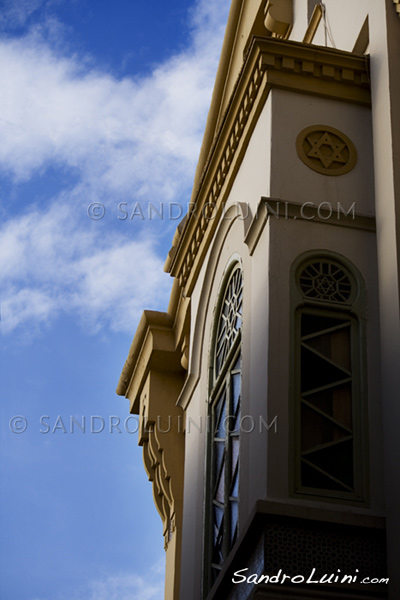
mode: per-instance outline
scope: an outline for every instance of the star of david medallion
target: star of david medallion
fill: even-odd
[[[338,130],[332,127],[321,125],[314,125],[301,131],[297,137],[296,143],[296,147],[299,158],[310,168],[319,173],[326,175],[341,175],[350,171],[356,163],[357,157],[355,146],[347,136]]]

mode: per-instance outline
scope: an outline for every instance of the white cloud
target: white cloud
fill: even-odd
[[[138,321],[144,308],[155,307],[160,298],[166,300],[171,281],[163,271],[163,262],[155,252],[153,240],[127,242],[123,244],[108,245],[106,249],[100,251],[89,257],[82,258],[76,270],[81,274],[78,290],[73,299],[72,306],[77,308],[84,319],[95,324],[101,319],[102,324],[109,324],[113,330],[133,332],[133,324]]]
[[[143,575],[134,574],[123,574],[115,576],[110,576],[103,579],[91,582],[89,586],[91,594],[87,600],[163,600],[164,596],[164,560],[156,564],[153,568]]]
[[[35,13],[44,3],[45,0],[18,0],[17,2],[14,0],[3,0],[2,4],[2,8],[0,16],[0,25],[8,27],[19,27],[24,25],[31,15]]]
[[[105,185],[112,190],[138,190],[151,179],[158,192],[163,181],[166,189],[175,192],[182,180],[185,186],[189,184],[199,149],[204,121],[215,73],[221,40],[223,10],[216,11],[210,3],[203,2],[196,14],[193,42],[189,49],[161,64],[145,77],[138,79],[126,78],[121,80],[108,73],[87,69],[79,56],[59,57],[49,45],[33,34],[21,39],[3,39],[0,44],[2,90],[2,113],[0,121],[0,168],[12,174],[17,181],[29,179],[35,171],[42,169],[50,162],[75,167],[80,172],[82,180],[99,188]]]
[[[123,572],[115,574],[108,574],[90,581],[86,585],[82,585],[74,594],[73,597],[69,596],[67,600],[164,600],[165,564],[165,556],[139,575],[134,568],[129,573]],[[56,595],[64,600],[64,596]],[[35,598],[31,600],[40,600],[40,598]]]
[[[46,291],[32,288],[18,289],[11,287],[4,296],[2,304],[2,319],[5,323],[2,332],[7,333],[11,331],[21,323],[27,321],[35,324],[36,331],[42,323],[49,320],[52,315],[56,313],[58,308],[55,299],[52,294],[47,294]]]
[[[131,333],[143,309],[155,307],[160,301],[165,307],[171,280],[162,271],[164,256],[160,257],[153,226],[134,238],[116,227],[116,221],[97,224],[81,217],[90,201],[101,201],[108,207],[121,199],[133,205],[135,201],[167,202],[172,200],[187,203],[214,79],[225,22],[228,2],[216,5],[212,0],[201,0],[192,16],[192,42],[187,49],[158,65],[147,76],[119,79],[109,72],[91,69],[87,58],[64,53],[40,36],[40,28],[22,38],[5,37],[0,42],[0,74],[2,82],[0,125],[0,174],[17,184],[42,176],[48,168],[72,169],[75,187],[44,199],[41,203],[27,205],[22,215],[4,220],[0,230],[0,280],[2,296],[2,329],[6,334],[21,325],[29,326],[47,323],[62,313],[76,315],[92,329],[103,327]],[[21,22],[40,6],[40,1],[23,2],[12,18]]]
[[[114,232],[105,235],[97,228],[84,232],[77,226],[73,211],[66,206],[60,207],[55,205],[46,213],[34,212],[9,222],[0,234],[0,271],[2,275],[2,324],[4,333],[8,333],[21,324],[28,324],[36,329],[41,323],[48,322],[62,312],[66,314],[76,313],[93,331],[104,325],[116,331],[132,331],[144,307],[155,307],[160,299],[166,300],[170,286],[170,279],[163,271],[163,260],[157,255],[155,240],[151,237],[131,239]]]

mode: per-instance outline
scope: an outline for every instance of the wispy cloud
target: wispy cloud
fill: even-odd
[[[90,595],[88,600],[163,600],[164,596],[164,561],[160,561],[147,573],[143,575],[133,574],[125,574],[114,576],[110,576],[103,579],[91,582],[89,586],[90,590]]]
[[[165,303],[170,283],[162,271],[164,256],[160,256],[156,241],[148,231],[133,239],[110,225],[94,228],[90,221],[77,218],[77,207],[81,213],[90,201],[99,201],[108,206],[117,201],[186,201],[189,193],[214,79],[228,3],[216,4],[210,0],[201,0],[191,16],[191,42],[188,48],[156,66],[147,76],[119,78],[104,70],[91,68],[88,58],[61,52],[35,30],[22,37],[7,37],[0,41],[1,75],[3,83],[0,122],[0,174],[16,186],[45,176],[49,168],[73,173],[69,187],[26,207],[23,215],[7,219],[0,228],[0,241],[3,331],[7,333],[22,325],[44,323],[63,312],[75,314],[95,327],[109,327],[130,332],[142,309],[161,300]],[[42,5],[40,1],[26,0],[13,12],[11,2],[8,6],[8,18],[21,23]]]
[[[33,13],[34,14],[47,0],[18,0],[18,3],[13,0],[3,0],[2,4],[2,8],[0,16],[0,26],[10,28],[22,27]]]
[[[138,191],[151,180],[158,192],[162,181],[164,190],[172,194],[183,179],[187,186],[198,154],[205,114],[208,106],[220,47],[224,9],[217,10],[208,2],[202,2],[193,19],[194,24],[191,47],[160,64],[146,77],[118,79],[109,73],[88,69],[86,60],[79,56],[61,56],[36,35],[4,40],[0,43],[0,54],[2,58],[1,77],[6,84],[2,91],[3,104],[0,125],[0,168],[14,177],[16,181],[30,178],[34,172],[44,168],[51,163],[77,168],[83,181],[101,188],[132,190],[132,186]]]
[[[164,600],[165,557],[155,563],[143,573],[139,574],[133,568],[131,573],[124,572],[113,574],[107,574],[90,581],[85,585],[80,586],[73,595],[68,597],[68,600]],[[66,600],[64,595],[57,594],[58,600]],[[35,598],[31,600],[42,600],[39,598]]]
[[[106,235],[96,228],[84,231],[78,226],[75,212],[66,206],[53,205],[48,212],[33,211],[22,217],[9,221],[2,229],[0,240],[0,270],[3,282],[2,297],[2,310],[3,332],[8,333],[21,324],[30,323],[35,330],[61,313],[69,314],[74,313],[93,330],[105,325],[115,331],[131,331],[145,305],[154,306],[154,299],[166,296],[170,287],[169,277],[162,273],[162,259],[157,255],[155,239],[151,236],[139,237],[134,241],[111,231]]]

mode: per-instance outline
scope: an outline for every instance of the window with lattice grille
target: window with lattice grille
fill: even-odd
[[[212,377],[210,384],[210,406],[211,418],[208,473],[209,479],[208,502],[208,511],[206,517],[206,524],[209,539],[207,557],[206,587],[210,587],[218,575],[238,535],[239,477],[239,464],[241,385],[241,340],[243,289],[243,280],[241,268],[238,263],[231,272],[223,292],[214,327],[214,337]]]
[[[302,265],[297,274],[297,289],[303,299],[296,311],[295,427],[296,455],[295,491],[307,494],[357,500],[362,500],[362,485],[361,450],[362,445],[361,408],[363,402],[362,393],[362,366],[359,319],[354,305],[357,293],[357,283],[350,271],[337,261],[326,258],[315,258]]]

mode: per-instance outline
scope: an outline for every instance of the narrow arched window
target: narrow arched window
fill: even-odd
[[[211,355],[211,369],[209,403],[211,420],[209,440],[208,467],[209,486],[208,501],[208,513],[206,517],[206,526],[209,538],[207,564],[208,562],[207,576],[209,588],[218,575],[224,562],[237,538],[238,530],[240,415],[241,393],[241,341],[243,290],[243,280],[241,267],[237,262],[231,270],[222,291],[217,307]]]
[[[363,500],[363,407],[366,403],[364,383],[363,336],[361,317],[363,302],[363,287],[355,272],[340,261],[326,256],[309,257],[296,271],[295,348],[294,422],[295,430],[295,493],[355,500]]]

